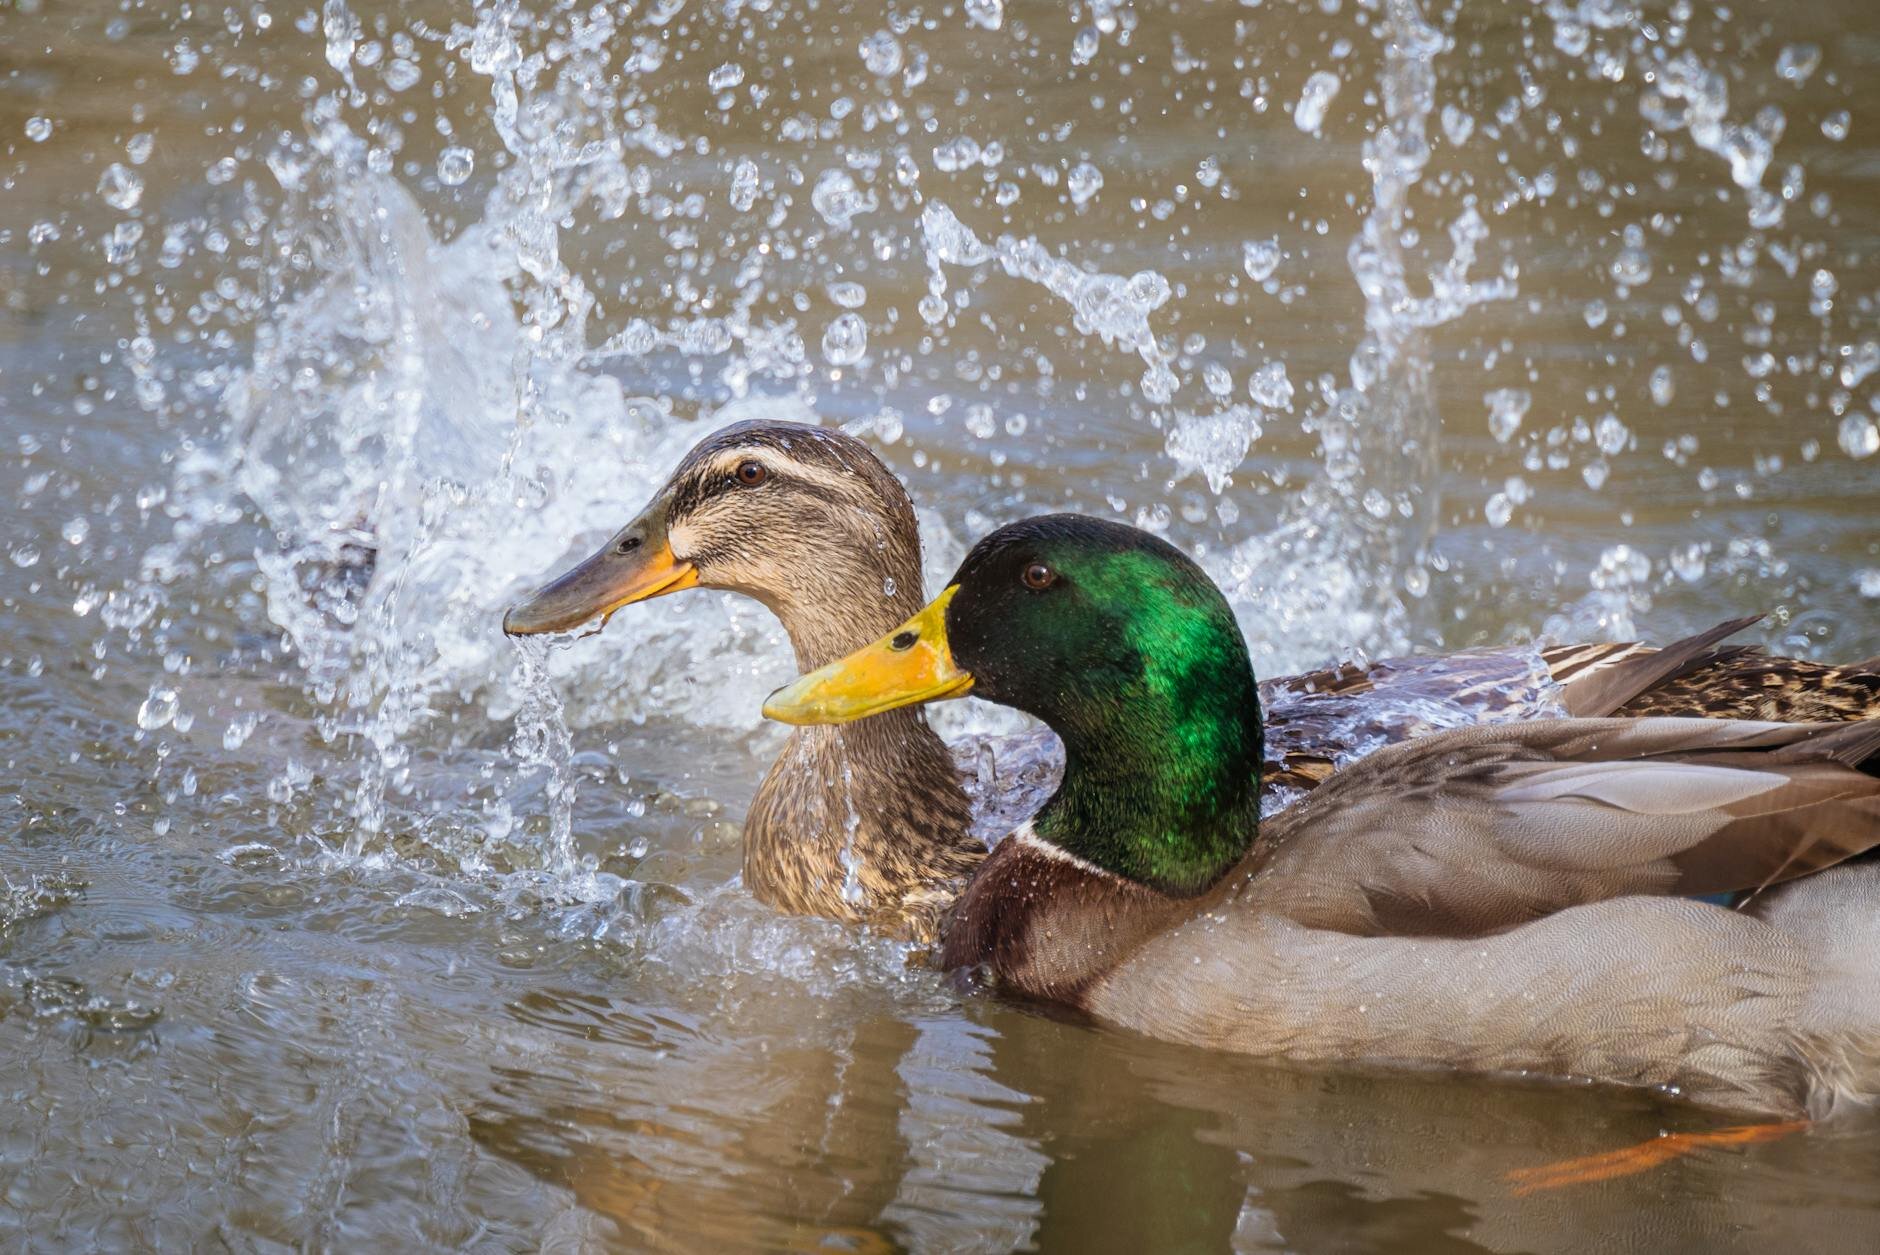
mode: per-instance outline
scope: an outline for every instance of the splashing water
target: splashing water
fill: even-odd
[[[930,443],[953,412],[979,440],[1023,432],[1077,442],[1051,408],[1119,358],[1136,364],[1123,409],[1156,435],[1168,498],[1136,505],[1138,523],[1186,532],[1243,617],[1263,672],[1350,650],[1397,651],[1428,635],[1432,573],[1454,572],[1437,541],[1444,459],[1430,338],[1519,293],[1512,258],[1484,278],[1492,220],[1526,201],[1430,169],[1442,142],[1469,152],[1495,143],[1541,99],[1524,64],[1509,104],[1472,113],[1437,90],[1454,38],[1414,0],[1387,0],[1359,21],[1375,48],[1377,119],[1357,148],[1367,193],[1343,259],[1362,305],[1363,332],[1334,374],[1270,359],[1246,371],[1246,401],[1193,322],[1207,282],[1178,264],[1126,265],[1115,238],[1064,236],[1057,223],[995,232],[1049,188],[1076,224],[1133,188],[1129,171],[1088,151],[1048,169],[962,122],[914,144],[898,94],[919,91],[934,62],[913,32],[859,31],[851,86],[821,121],[765,108],[769,90],[748,57],[721,55],[694,76],[656,46],[681,11],[577,14],[501,0],[436,38],[457,81],[482,91],[482,136],[451,128],[428,163],[389,161],[372,102],[375,46],[344,0],[327,0],[317,34],[334,80],[263,153],[274,211],[265,217],[272,300],[255,312],[251,356],[214,394],[226,424],[217,440],[192,441],[164,492],[173,533],[145,554],[141,580],[102,595],[107,623],[160,650],[178,581],[215,572],[207,554],[251,542],[266,623],[285,636],[351,823],[340,850],[353,859],[384,854],[412,822],[455,807],[456,781],[432,761],[427,731],[464,715],[519,720],[509,769],[531,798],[545,865],[580,875],[569,813],[576,728],[670,717],[722,731],[750,727],[753,692],[788,665],[776,625],[752,604],[697,596],[639,608],[597,644],[521,658],[512,677],[496,628],[503,602],[618,526],[705,428],[742,417],[839,418],[867,390],[915,390],[862,424],[886,444],[902,440],[906,413]],[[1783,132],[1770,118],[1732,122],[1722,80],[1693,50],[1644,40],[1628,5],[1539,5],[1561,52],[1613,83],[1629,62],[1654,67],[1639,116],[1727,159],[1729,183],[1765,218],[1764,184]],[[1479,519],[1511,534],[1560,454],[1556,433],[1524,422],[1532,381],[1484,390],[1494,439],[1527,464],[1483,495]],[[1303,242],[1239,225],[1227,288],[1293,304],[1311,283]],[[1661,564],[1608,548],[1590,558],[1580,616],[1617,631],[1643,606]],[[1291,79],[1290,122],[1335,143],[1363,106],[1358,58]],[[1001,411],[986,383],[1018,367],[1001,359],[996,337],[1029,333],[1029,317],[1065,320],[1062,361],[1025,349],[1045,417]],[[1002,446],[989,453],[1003,499],[921,514],[931,559],[1032,501]],[[594,228],[656,242],[676,264],[660,290],[603,278]],[[699,116],[649,104],[668,80],[707,91],[710,117],[751,115],[769,147],[719,154]],[[1099,4],[1064,55],[1091,67],[1135,37],[1137,14]],[[1274,470],[1264,450],[1297,434],[1313,444],[1313,464],[1276,513],[1253,508]],[[1173,200],[1152,188],[1135,210],[1158,222],[1200,191],[1231,192],[1226,152],[1206,156]],[[1656,283],[1651,236],[1626,227],[1606,270],[1622,292]],[[1597,491],[1632,435],[1589,416],[1581,481]],[[1837,416],[1826,442],[1860,457],[1873,424],[1857,410]],[[889,305],[897,266],[923,277],[912,311]],[[959,37],[993,42],[1018,37],[987,9]],[[1049,297],[1015,316],[991,274]],[[953,732],[1011,728],[1005,715],[942,715]],[[145,396],[164,393],[152,350],[131,355]],[[1123,510],[1122,484],[1070,504]],[[1858,385],[1865,346],[1847,344],[1838,369]],[[1654,363],[1649,395],[1663,407],[1679,395]],[[286,794],[304,796],[299,762],[281,769]],[[925,338],[915,356],[903,351],[912,312]],[[937,349],[961,365],[935,373],[920,360]],[[1189,473],[1212,499],[1174,496]],[[814,158],[798,169],[776,159],[798,145]],[[430,201],[445,193],[456,208],[447,228]],[[1776,78],[1805,83],[1796,51]],[[960,379],[986,394],[954,408]],[[1228,338],[1260,329],[1258,311]]]
[[[523,694],[515,715],[515,731],[510,748],[522,772],[542,772],[549,819],[547,871],[551,877],[570,875],[578,865],[573,839],[573,815],[577,789],[572,771],[573,745],[560,698],[548,676],[547,662],[553,643],[551,638],[520,638],[513,641],[518,661],[518,686]]]
[[[16,840],[0,873],[0,1053],[49,1108],[21,1114],[0,1233],[30,1241],[206,1244],[232,1227],[295,1245],[530,1245],[1060,1247],[1088,1238],[1060,1202],[1112,1184],[1141,1128],[1171,1171],[1232,1188],[1143,1213],[1175,1246],[1285,1245],[1291,1217],[1328,1215],[1295,1178],[1353,1186],[1336,1222],[1442,1243],[1451,1217],[1399,1205],[1433,1193],[1467,1200],[1498,1247],[1548,1244],[1454,1164],[1430,1166],[1419,1086],[1355,1078],[1343,1101],[1391,1153],[1348,1166],[1319,1080],[1242,1069],[959,999],[867,930],[776,914],[738,883],[742,813],[778,742],[756,705],[794,667],[768,610],[702,591],[623,609],[599,638],[513,647],[499,632],[503,607],[612,535],[706,430],[744,417],[837,423],[871,441],[918,502],[928,592],[987,528],[1036,510],[1078,509],[1141,522],[1196,553],[1225,585],[1254,649],[1276,744],[1304,728],[1363,754],[1382,736],[1472,721],[1428,663],[1400,664],[1359,711],[1273,679],[1336,655],[1683,630],[1775,606],[1768,644],[1817,657],[1873,654],[1872,468],[1880,454],[1872,129],[1871,16],[1848,0],[1794,7],[1588,0],[1025,6],[800,14],[786,5],[484,0],[422,17],[324,0],[308,9],[22,5],[5,19],[35,60],[11,122],[10,255],[0,274],[14,503],[1,573]],[[1052,789],[1056,746],[1009,710],[962,701],[932,712],[965,759],[976,833],[1000,839]],[[1702,1220],[1726,1235],[1845,1220],[1860,1182],[1836,1147],[1797,1148],[1822,1186],[1797,1203],[1706,1184]],[[1493,1134],[1546,1160],[1586,1096],[1504,1092]],[[1535,655],[1507,654],[1482,686],[1510,717],[1560,713]],[[834,790],[826,824],[845,894],[867,888],[853,807]],[[228,1155],[232,1128],[249,1168],[234,1185],[188,1168]],[[1458,1145],[1484,1131],[1439,1102]],[[1620,1114],[1653,1133],[1662,1106]]]
[[[844,807],[841,823],[843,843],[837,859],[844,873],[841,895],[846,903],[859,908],[866,903],[866,892],[861,880],[864,861],[857,848],[861,819],[853,793],[853,772],[840,727],[831,729],[841,760],[841,779]]]

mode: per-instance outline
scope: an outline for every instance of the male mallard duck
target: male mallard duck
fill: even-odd
[[[1880,868],[1827,869],[1880,843],[1880,778],[1880,720],[1834,726],[1668,718],[1539,720],[1450,730],[1375,751],[1276,816],[1260,819],[1263,719],[1248,652],[1222,593],[1190,559],[1158,538],[1118,523],[1060,514],[1009,525],[982,539],[932,604],[876,642],[772,695],[765,714],[793,723],[842,723],[968,692],[1039,716],[1065,743],[1063,783],[1037,816],[992,852],[953,908],[941,947],[945,966],[982,972],[1000,989],[1165,1039],[1293,1060],[1361,1062],[1579,1078],[1662,1088],[1708,1104],[1791,1116],[1880,1093]],[[1714,907],[1692,895],[1751,893],[1745,909]]]
[[[650,503],[596,553],[510,610],[503,626],[512,635],[565,630],[638,601],[693,587],[733,590],[756,598],[781,618],[803,671],[822,666],[879,636],[922,604],[920,545],[914,510],[902,485],[862,442],[838,431],[789,422],[745,422],[712,433],[690,451]],[[802,728],[793,733],[754,796],[744,829],[744,881],[756,897],[782,910],[874,923],[922,937],[984,852],[953,757],[917,711],[909,710],[844,732]],[[1454,721],[1515,716],[1547,681],[1531,650],[1482,650],[1440,658],[1392,659],[1279,680],[1268,686],[1268,787],[1288,794],[1312,786],[1357,752],[1439,726],[1377,699],[1397,695],[1443,710]],[[1871,679],[1863,689],[1829,668],[1712,644],[1752,620],[1744,620],[1660,653],[1638,644],[1567,646],[1538,654],[1569,713],[1610,713],[1614,690],[1638,694],[1622,711],[1794,719],[1845,718],[1836,708],[1880,702]],[[1029,811],[1022,795],[989,799],[999,811]]]

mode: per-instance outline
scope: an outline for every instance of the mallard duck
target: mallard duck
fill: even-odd
[[[867,643],[912,613],[923,602],[919,536],[913,507],[902,485],[862,441],[835,430],[788,422],[743,422],[714,431],[695,446],[642,511],[591,556],[512,607],[503,623],[511,635],[565,631],[636,602],[691,588],[725,589],[754,597],[780,617],[803,671],[821,666]],[[1539,703],[1536,684],[1560,683],[1559,698],[1571,713],[1608,713],[1613,683],[1639,693],[1623,712],[1804,719],[1848,717],[1831,711],[1880,698],[1829,668],[1711,644],[1754,620],[1741,620],[1662,655],[1639,643],[1568,646],[1539,652],[1520,650],[1480,650],[1439,658],[1390,659],[1281,679],[1266,686],[1269,800],[1291,797],[1370,747],[1442,726],[1407,709],[1439,710],[1454,722],[1517,716]],[[927,938],[958,887],[985,852],[955,760],[918,711],[909,710],[847,730],[801,729],[793,732],[755,794],[743,830],[743,877],[755,897],[781,910],[875,923],[898,934]],[[979,799],[983,818],[1018,818],[1035,807],[1056,780],[1045,770],[1034,784],[1005,771]],[[1023,746],[1005,758],[1040,758],[1050,747]],[[1380,694],[1417,700],[1386,704]]]
[[[899,482],[861,442],[840,432],[794,423],[745,422],[712,433],[690,451],[648,505],[597,552],[508,611],[503,624],[510,635],[563,631],[636,602],[694,587],[731,590],[757,599],[781,619],[801,668],[820,666],[881,633],[916,609],[923,600],[918,531],[912,504]],[[928,937],[941,910],[986,852],[971,832],[971,811],[953,756],[919,711],[909,709],[856,729],[807,728],[793,731],[754,794],[743,828],[743,880],[755,897],[783,911],[875,923],[894,933]]]
[[[1005,526],[976,544],[941,595],[879,640],[771,695],[765,714],[795,724],[842,724],[969,693],[1034,714],[1063,739],[1067,762],[1058,792],[982,864],[950,914],[940,953],[944,967],[979,973],[1001,992],[1077,1009],[1098,1021],[1176,1041],[1292,1060],[1434,1067],[1653,1086],[1706,1104],[1789,1117],[1880,1094],[1880,868],[1836,866],[1880,841],[1880,759],[1880,720],[1834,725],[1655,717],[1538,720],[1444,731],[1375,751],[1273,817],[1261,819],[1262,715],[1247,649],[1221,591],[1181,551],[1134,527],[1058,514]],[[1736,911],[1694,899],[1697,894],[1751,894]]]

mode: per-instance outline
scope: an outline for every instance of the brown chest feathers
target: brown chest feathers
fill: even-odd
[[[875,925],[897,936],[926,942],[937,938],[942,913],[986,853],[970,832],[970,808],[950,752],[915,710],[899,710],[844,728],[816,727],[795,730],[754,797],[744,832],[744,880],[757,899],[782,911]]]
[[[946,971],[966,971],[1008,995],[1079,1007],[1090,984],[1111,970],[1187,908],[1183,902],[1094,867],[1039,840],[1027,823],[994,850],[955,906],[948,920],[939,965]]]

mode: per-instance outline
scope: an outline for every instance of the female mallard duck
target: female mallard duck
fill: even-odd
[[[1118,523],[1062,514],[1006,526],[978,543],[940,597],[880,640],[772,695],[765,713],[794,724],[841,723],[967,692],[1035,714],[1062,738],[1067,759],[1061,786],[1035,818],[988,856],[949,916],[942,949],[945,966],[982,972],[1002,991],[1077,1008],[1098,1020],[1180,1042],[1297,1060],[1352,1061],[1581,1078],[1663,1088],[1712,1105],[1792,1115],[1880,1092],[1880,868],[1827,869],[1880,843],[1880,767],[1880,721],[1809,725],[1668,718],[1539,720],[1450,730],[1375,751],[1273,818],[1260,819],[1263,720],[1248,654],[1225,598],[1193,561],[1157,538]],[[1749,892],[1747,908],[1729,911],[1691,896]]]
[[[510,610],[503,625],[512,635],[562,631],[635,602],[693,587],[733,590],[758,599],[781,618],[803,671],[822,666],[882,634],[922,604],[920,546],[914,510],[902,485],[864,444],[838,431],[785,422],[746,422],[712,433],[691,450],[651,502],[596,553]],[[753,798],[744,831],[744,881],[757,898],[785,911],[875,922],[897,932],[924,937],[985,850],[971,831],[971,809],[953,757],[917,711],[909,710],[844,732],[806,728],[793,732]],[[1535,697],[1535,654],[1512,649],[1349,666],[1276,681],[1269,688],[1267,787],[1276,792],[1309,788],[1363,749],[1431,728],[1378,698],[1396,694],[1447,710],[1455,721],[1516,716],[1510,694]],[[1622,712],[1803,719],[1844,718],[1863,701],[1880,707],[1872,682],[1863,689],[1830,668],[1711,645],[1748,619],[1659,653],[1638,645],[1571,646],[1539,654],[1569,713],[1610,713],[1617,690],[1636,694]],[[981,797],[1000,812],[1026,814],[1039,797]]]

